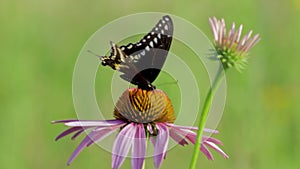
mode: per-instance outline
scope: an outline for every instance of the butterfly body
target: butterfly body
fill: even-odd
[[[150,90],[155,89],[155,87],[152,83],[157,77],[166,59],[172,41],[173,29],[173,24],[171,19],[169,16],[165,16],[155,25],[156,26],[137,43],[130,43],[126,45],[119,47],[111,41],[111,51],[110,56],[104,56],[99,58],[104,66],[108,65],[113,69],[122,72],[121,78],[143,89]]]

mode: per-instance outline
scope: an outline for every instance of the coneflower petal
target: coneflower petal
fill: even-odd
[[[194,131],[198,130],[198,127],[190,126],[186,126],[176,125],[172,123],[166,123],[167,125],[168,126],[172,128],[175,127],[177,129],[183,129],[192,130],[196,130]],[[204,127],[203,131],[209,133],[218,134],[218,131],[216,130],[205,128]]]
[[[86,130],[84,129],[77,131],[71,138],[73,141],[75,139]]]
[[[86,148],[86,146],[91,140],[91,136],[92,138],[95,133],[92,133],[92,132],[86,136],[75,150],[72,154],[67,163],[69,166],[71,163],[83,149],[85,146]]]
[[[187,139],[193,144],[195,144],[196,140],[196,133],[195,133],[192,131],[186,129],[182,129],[174,128],[173,129],[183,136],[183,137]]]
[[[251,29],[246,35],[242,36],[243,25],[242,24],[237,28],[234,22],[233,22],[228,32],[226,30],[226,26],[224,18],[218,20],[214,17],[209,19],[209,23],[213,33],[214,39],[214,43],[216,51],[213,56],[217,60],[222,62],[224,70],[231,67],[235,67],[238,71],[242,70],[247,62],[248,57],[248,52],[260,39],[258,35],[252,36],[253,31]]]
[[[146,137],[144,128],[143,124],[136,124],[136,128],[137,128],[135,135],[135,136],[132,147],[132,160],[131,158],[132,169],[142,169],[145,157],[146,151]]]
[[[216,42],[218,39],[218,35],[216,25],[214,24],[214,20],[210,18],[209,17],[209,22],[213,33],[214,39]]]
[[[79,121],[73,121],[65,123],[66,126],[70,126],[71,127],[75,126],[90,127],[100,127],[100,126],[104,127],[109,126],[116,125],[124,123],[123,121],[119,120],[104,120],[86,121],[83,120]]]
[[[70,158],[69,159],[67,164],[70,165],[71,163],[78,155],[83,149],[84,147],[88,146],[97,141],[99,141],[101,140],[119,128],[117,127],[113,128],[104,128],[101,130],[93,131],[88,134],[79,145],[72,154]]]
[[[159,131],[158,135],[156,137],[156,141],[154,149],[154,165],[156,169],[160,168],[161,165],[164,158],[166,154],[167,149],[169,140],[169,132],[168,128],[164,125],[157,123],[156,126]]]
[[[112,159],[112,168],[115,169],[119,169],[126,157],[132,144],[136,130],[135,125],[134,123],[130,123],[119,132],[117,136],[113,146]]]
[[[238,43],[238,45],[236,49],[238,50],[242,50],[245,45],[247,41],[250,37],[252,33],[252,29],[247,35],[245,35],[240,43]]]
[[[65,123],[69,122],[80,121],[77,119],[69,119],[65,120],[58,120],[50,122],[53,124],[60,123]]]
[[[86,146],[88,147],[89,146],[94,143],[96,143],[100,141],[117,130],[120,126],[114,126],[116,127],[103,128],[100,130],[94,130],[93,132],[97,133],[94,136]]]
[[[68,135],[72,133],[83,129],[83,127],[74,127],[70,128],[64,131],[55,138],[56,141],[67,135]]]
[[[207,141],[205,142],[204,143],[204,144],[210,147],[221,154],[224,158],[229,158],[229,156],[220,148],[215,144],[211,142]]]
[[[175,131],[171,129],[169,132],[170,132],[170,137],[176,141],[177,143],[183,146],[188,144],[188,143],[183,136],[180,135]]]
[[[209,160],[214,160],[213,157],[213,156],[206,146],[202,145],[201,145],[200,149],[208,159]]]
[[[219,140],[211,137],[205,136],[204,135],[202,139],[204,143],[206,140],[207,142],[211,142],[218,145],[223,145],[223,143]]]
[[[241,24],[237,32],[237,36],[236,41],[238,43],[240,39],[243,27],[243,25]]]
[[[259,34],[256,34],[251,40],[244,50],[246,51],[244,52],[248,52],[248,50],[252,48],[255,44],[259,42],[260,38],[259,39]]]

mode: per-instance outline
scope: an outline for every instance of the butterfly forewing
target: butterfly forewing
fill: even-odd
[[[147,35],[146,35],[138,42],[134,44],[130,43],[126,45],[118,47],[112,47],[112,51],[111,56],[102,58],[102,64],[111,66],[113,69],[117,69],[124,74],[120,75],[124,79],[136,85],[141,88],[150,88],[154,85],[150,84],[156,79],[166,59],[172,41],[173,29],[173,24],[171,18],[168,16],[164,16]]]

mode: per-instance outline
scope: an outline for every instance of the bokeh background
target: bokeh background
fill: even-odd
[[[17,1],[1,0],[0,5],[0,44],[1,52],[0,70],[1,80],[0,84],[1,138],[0,169],[33,169],[110,168],[111,154],[95,146],[89,148],[83,151],[70,167],[66,166],[66,160],[80,141],[71,141],[67,138],[58,142],[54,141],[55,136],[66,127],[49,123],[53,120],[75,118],[72,96],[72,75],[78,54],[87,39],[99,28],[109,22],[122,16],[139,12],[166,12],[185,18],[201,29],[212,39],[207,19],[211,16],[224,17],[227,21],[245,25],[245,30],[252,29],[256,32],[261,34],[262,40],[251,52],[251,57],[248,68],[241,74],[234,70],[230,70],[227,74],[227,99],[223,117],[218,127],[220,134],[214,136],[224,142],[223,148],[229,155],[231,159],[223,159],[219,154],[215,153],[215,161],[209,161],[201,154],[198,163],[198,168],[262,169],[297,169],[300,165],[300,127],[299,123],[300,117],[300,88],[298,47],[300,46],[300,0],[280,0],[212,1],[207,0],[197,1],[160,1],[154,0],[145,2],[129,0],[125,1],[39,1],[35,0]],[[192,155],[193,146],[189,145],[185,147],[177,147],[169,152],[161,168],[188,168],[190,159]],[[98,102],[109,99],[107,95],[101,92],[101,79],[97,77],[96,88]],[[207,88],[207,82],[203,82],[202,90],[203,97]],[[153,168],[152,159],[147,159],[147,168]],[[130,163],[128,159],[122,168],[130,168]],[[110,112],[113,105],[108,104],[105,108]],[[175,110],[178,101],[174,97]]]

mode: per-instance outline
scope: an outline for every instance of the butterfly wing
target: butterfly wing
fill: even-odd
[[[146,35],[138,42],[134,44],[130,43],[126,45],[118,47],[114,44],[112,46],[112,52],[110,57],[102,58],[102,64],[111,66],[113,69],[117,69],[123,73],[120,77],[136,85],[141,88],[147,88],[152,86],[152,82],[156,79],[166,59],[172,41],[173,31],[173,24],[170,16],[164,16],[147,35]]]

